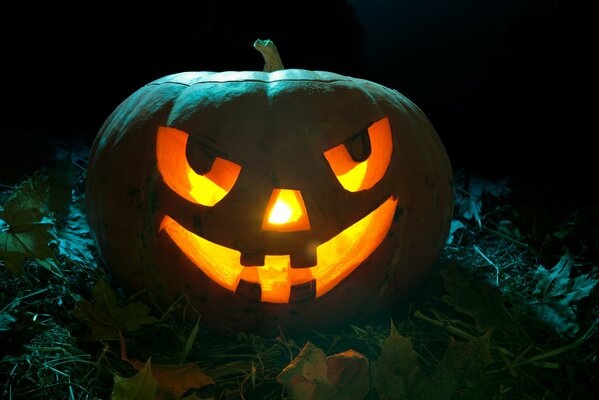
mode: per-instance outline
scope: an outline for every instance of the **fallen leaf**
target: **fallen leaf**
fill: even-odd
[[[152,366],[151,372],[156,382],[156,400],[180,400],[184,394],[191,389],[196,389],[214,383],[213,379],[209,376],[195,363],[180,364],[182,365],[158,364]],[[130,359],[127,355],[125,343],[123,336],[120,336],[121,350],[121,359],[129,363],[135,370],[142,371],[146,364],[138,360]],[[185,398],[195,398],[190,395]]]
[[[369,390],[369,363],[368,358],[356,351],[350,350],[327,357],[327,375],[330,382],[336,390],[336,399],[351,400],[360,400],[365,398]]]
[[[215,383],[196,363],[188,363],[186,364],[178,365],[158,364],[153,367],[153,374],[157,382],[157,390],[158,395],[157,400],[167,399],[174,395],[174,400],[179,400],[188,390],[195,389]]]
[[[390,333],[383,343],[381,357],[372,363],[373,384],[377,391],[381,400],[396,400],[413,399],[415,390],[419,380],[422,379],[422,372],[410,339],[411,338],[402,336],[391,321],[391,326]]]
[[[316,393],[317,385],[325,385],[329,388],[333,387],[327,379],[327,361],[324,351],[308,341],[297,356],[293,359],[289,365],[284,368],[277,378],[278,382],[282,384],[286,389],[292,400],[309,400],[316,399]],[[323,388],[319,391],[327,390]]]
[[[490,332],[466,342],[459,342],[452,339],[449,344],[442,359],[430,374],[425,374],[420,367],[410,339],[399,334],[392,323],[390,336],[384,341],[381,356],[378,360],[373,362],[373,384],[379,395],[379,400],[451,400],[456,393],[473,393],[480,388],[478,384],[482,377],[486,367],[490,362]],[[469,399],[474,397],[462,396]]]
[[[451,222],[449,234],[447,239],[446,244],[452,244],[454,240],[455,233],[459,230],[463,229],[465,226],[460,220],[454,219]]]
[[[288,366],[284,368],[277,378],[278,382],[285,386],[287,392],[292,400],[361,400],[368,394],[369,386],[368,359],[357,351],[350,350],[327,357],[322,349],[314,346],[311,342],[307,342],[300,352]]]
[[[482,225],[481,215],[483,206],[483,197],[488,196],[495,198],[499,198],[504,197],[509,194],[511,190],[507,187],[508,179],[506,178],[496,182],[492,182],[473,175],[468,175],[464,169],[456,172],[454,179],[455,185],[460,190],[456,191],[456,196],[455,200],[456,206],[456,215],[468,220],[474,220],[480,228]]]
[[[151,359],[148,359],[143,368],[135,375],[129,378],[124,378],[117,376],[114,377],[114,386],[112,396],[112,400],[153,400],[156,396],[156,381],[152,374],[151,363]]]
[[[491,361],[491,356],[490,351],[491,343],[490,339],[491,335],[491,330],[481,336],[474,338],[467,342],[460,342],[452,338],[440,365],[440,369],[444,369],[453,375],[458,385],[464,384],[472,380],[479,378]]]
[[[95,265],[96,261],[91,251],[92,248],[95,248],[95,244],[92,238],[85,211],[84,204],[84,198],[82,197],[72,202],[69,207],[69,213],[56,227],[56,235],[59,241],[59,247],[60,253],[72,261],[84,266],[91,265]]]
[[[562,336],[571,337],[577,333],[579,328],[575,312],[575,302],[589,296],[591,292],[599,280],[591,278],[587,275],[582,275],[574,278],[570,278],[571,269],[574,264],[573,258],[566,254],[560,258],[559,262],[549,271],[539,264],[534,276],[536,284],[532,294],[537,297],[531,304],[536,315],[543,322],[553,327],[556,332]]]
[[[441,297],[441,300],[448,304],[453,306],[456,310],[472,317],[476,323],[476,327],[479,332],[486,332],[492,329],[500,329],[509,334],[516,334],[518,330],[517,325],[505,308],[505,307],[498,291],[487,283],[480,280],[476,280],[469,276],[460,272],[454,267],[443,269],[442,274],[443,282],[448,294]]]
[[[0,220],[6,222],[4,228],[0,226],[0,260],[4,261],[6,268],[16,275],[21,275],[23,262],[27,258],[39,261],[41,265],[57,275],[61,275],[55,260],[54,254],[49,245],[56,239],[52,232],[53,224],[51,220],[46,217],[48,193],[47,183],[42,176],[36,175],[24,182],[13,192],[0,212]]]
[[[117,339],[119,336],[119,332],[124,331],[132,332],[139,329],[143,325],[151,324],[157,321],[154,317],[148,315],[150,310],[148,306],[140,302],[132,303],[122,307],[118,304],[115,292],[110,287],[104,279],[98,281],[94,287],[92,292],[94,300],[94,304],[84,299],[78,301],[73,312],[75,316],[81,320],[86,322],[92,331],[89,340],[98,340]]]

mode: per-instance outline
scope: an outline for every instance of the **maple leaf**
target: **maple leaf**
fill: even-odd
[[[452,338],[445,353],[440,365],[440,369],[443,369],[451,373],[456,381],[460,384],[478,378],[491,361],[491,355],[490,353],[491,343],[490,339],[491,335],[491,330],[481,336],[472,339],[467,342],[459,342]]]
[[[27,258],[33,259],[52,272],[60,275],[53,250],[49,246],[56,238],[52,232],[53,222],[46,216],[48,192],[47,184],[43,177],[36,175],[24,182],[14,191],[0,211],[0,220],[4,221],[4,227],[0,226],[0,260],[4,261],[6,268],[16,275],[21,275],[23,262]]]
[[[154,317],[148,315],[150,310],[148,306],[140,302],[132,303],[122,307],[118,303],[115,292],[113,291],[105,280],[101,279],[95,285],[92,292],[94,300],[94,304],[84,299],[78,301],[73,312],[75,316],[81,320],[86,322],[92,331],[89,340],[97,340],[118,339],[120,331],[125,331],[132,332],[139,329],[142,325],[151,324],[157,321]]]
[[[373,383],[381,400],[450,400],[459,388],[465,393],[471,393],[470,387],[476,387],[476,380],[481,378],[485,368],[490,362],[490,332],[466,342],[458,342],[452,339],[447,348],[442,360],[432,374],[428,375],[423,372],[418,362],[417,357],[410,338],[401,336],[392,323],[389,337],[384,341],[380,358],[372,363]]]
[[[157,400],[167,399],[174,397],[175,400],[179,400],[188,390],[202,387],[215,382],[195,363],[187,363],[181,365],[157,364],[153,369],[153,374],[156,379],[158,392]]]
[[[483,199],[485,196],[498,197],[504,197],[511,192],[507,185],[507,177],[495,183],[476,176],[470,175],[464,170],[456,171],[454,179],[455,185],[459,190],[456,191],[456,211],[455,215],[470,221],[474,220],[480,228],[482,225],[482,217]]]
[[[453,306],[458,311],[466,314],[472,317],[476,322],[476,327],[479,332],[485,332],[492,329],[500,329],[507,333],[513,334],[517,333],[517,325],[511,316],[507,311],[497,290],[484,281],[474,279],[459,272],[457,268],[447,268],[442,271],[443,282],[448,294],[441,297],[442,301]]]
[[[124,378],[117,376],[114,377],[114,386],[112,396],[112,400],[151,400],[155,399],[156,393],[156,381],[152,375],[151,364],[151,359],[148,359],[143,368],[135,375],[129,378]]]
[[[163,364],[157,364],[151,367],[151,373],[156,383],[155,400],[178,400],[182,398],[183,394],[191,389],[198,388],[214,383],[213,379],[209,376],[194,362],[179,365]],[[138,360],[130,359],[127,354],[124,338],[120,334],[121,354],[121,359],[129,363],[135,370],[142,372],[149,361],[145,363]],[[185,398],[192,399],[196,398],[193,393]]]
[[[90,249],[95,248],[95,244],[92,238],[84,207],[84,199],[82,197],[72,202],[69,206],[69,212],[56,227],[56,235],[59,240],[59,246],[60,254],[65,256],[72,261],[84,266],[95,265],[95,259]]]
[[[292,400],[361,400],[366,396],[369,389],[368,366],[368,359],[361,354],[351,349],[347,351],[326,357],[323,350],[315,346],[311,342],[307,342],[299,353],[289,365],[284,368],[277,378],[278,382],[284,385],[289,395]]]
[[[599,280],[591,278],[587,275],[583,275],[570,279],[570,273],[575,260],[567,254],[560,258],[559,262],[548,271],[540,264],[534,274],[536,284],[532,294],[536,297],[532,304],[534,312],[541,321],[553,327],[556,332],[563,336],[573,336],[577,333],[579,328],[575,312],[576,302],[588,296]]]
[[[423,373],[417,360],[417,356],[412,346],[410,338],[402,336],[391,321],[391,327],[389,336],[384,340],[380,359],[373,362],[372,369],[373,379],[373,383],[379,394],[380,400],[397,400],[412,399],[414,390],[418,382],[422,377]]]

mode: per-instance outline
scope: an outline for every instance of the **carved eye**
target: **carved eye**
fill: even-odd
[[[193,163],[196,168],[191,167],[187,155],[195,152],[187,151],[189,135],[181,130],[169,127],[159,127],[157,137],[156,149],[158,170],[167,186],[180,196],[191,202],[206,206],[213,206],[225,197],[233,187],[241,170],[241,166],[235,163],[220,157],[214,157],[208,162],[206,157],[194,157]]]
[[[391,129],[388,117],[384,117],[351,137],[344,142],[324,152],[325,157],[338,180],[345,189],[351,192],[355,192],[369,189],[375,185],[384,175],[390,162],[393,147]]]

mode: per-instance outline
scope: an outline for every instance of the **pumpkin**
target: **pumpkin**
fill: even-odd
[[[369,81],[327,72],[283,68],[271,41],[257,41],[255,45],[266,57],[265,71],[189,72],[167,76],[144,86],[119,105],[102,126],[91,151],[86,190],[89,222],[103,260],[127,289],[144,292],[153,303],[164,309],[183,295],[201,313],[203,320],[218,329],[274,334],[281,328],[288,332],[331,328],[337,324],[377,312],[406,296],[437,260],[447,236],[453,203],[452,172],[444,147],[428,119],[413,103],[396,91]]]

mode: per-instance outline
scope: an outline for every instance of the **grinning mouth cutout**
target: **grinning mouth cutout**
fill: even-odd
[[[162,219],[159,231],[164,231],[187,257],[206,275],[221,286],[236,293],[241,281],[260,286],[260,301],[272,303],[290,303],[292,287],[299,285],[315,285],[315,298],[320,297],[334,288],[347,277],[377,249],[389,231],[398,202],[397,198],[390,197],[379,206],[364,217],[329,240],[316,247],[317,265],[305,268],[291,268],[290,255],[266,255],[264,266],[243,266],[240,262],[241,252],[212,242],[189,231],[172,218],[166,215]]]

